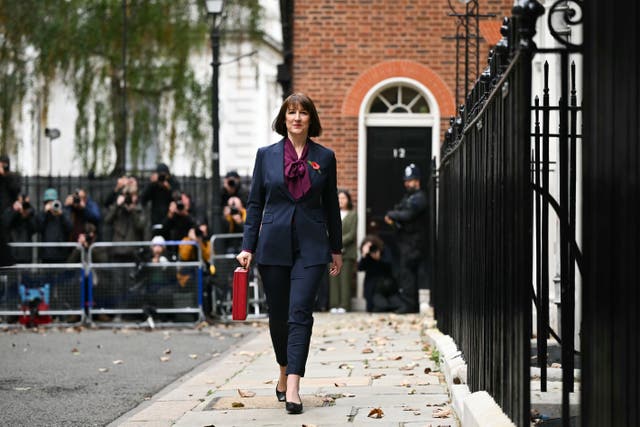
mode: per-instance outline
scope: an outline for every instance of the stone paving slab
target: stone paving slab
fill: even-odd
[[[274,391],[278,372],[267,329],[200,373],[184,381],[178,381],[175,388],[161,396],[156,396],[123,424],[127,427],[151,426],[154,421],[160,426],[174,425],[178,427],[229,426],[345,426],[444,426],[459,427],[457,419],[438,419],[433,417],[433,409],[451,404],[447,387],[433,371],[435,366],[424,349],[422,330],[424,315],[402,315],[350,313],[339,316],[317,313],[306,375],[300,382],[304,411],[301,415],[287,415],[283,403],[276,400]],[[367,417],[372,408],[382,408],[385,417],[379,419]],[[254,392],[254,397],[240,397],[238,389]],[[233,403],[242,402],[242,408],[233,408]]]

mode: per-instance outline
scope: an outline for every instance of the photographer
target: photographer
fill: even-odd
[[[58,198],[58,191],[52,187],[44,191],[43,200],[44,208],[42,212],[39,212],[36,218],[36,228],[39,234],[41,242],[68,242],[72,227],[71,221],[65,213],[62,204]],[[65,247],[44,247],[40,252],[41,263],[58,263],[65,262],[68,256],[69,250]]]
[[[175,200],[170,203],[164,220],[162,224],[164,237],[169,240],[180,240],[187,235],[190,229],[196,226],[195,221],[191,214],[191,197],[187,194],[183,192],[178,194]],[[175,247],[172,247],[172,253],[175,254]]]
[[[179,184],[175,178],[171,175],[168,166],[163,163],[159,163],[155,172],[151,174],[149,183],[140,196],[140,202],[143,206],[150,202],[151,204],[151,211],[150,215],[152,230],[161,230],[163,221],[164,221],[170,204],[175,199],[175,195],[179,193]],[[163,231],[158,234],[164,234],[166,239],[166,235]]]
[[[365,271],[364,288],[364,294],[366,301],[366,308],[367,312],[378,312],[393,311],[400,307],[402,303],[398,293],[398,289],[392,274],[392,258],[385,246],[383,241],[378,236],[372,235],[367,235],[360,246],[361,258],[358,264],[358,271]]]
[[[117,197],[115,204],[111,205],[104,221],[112,227],[112,242],[120,242],[141,241],[146,240],[146,222],[143,209],[138,203],[138,196],[134,187],[125,187],[122,194]],[[122,268],[113,270],[109,275],[108,286],[103,287],[97,296],[105,308],[120,307],[127,304],[128,290],[131,283],[130,270]],[[116,262],[133,262],[137,260],[138,248],[129,246],[114,246],[111,253],[111,261]]]
[[[226,174],[224,178],[221,199],[221,207],[225,208],[224,207],[228,205],[228,202],[231,197],[237,197],[241,199],[242,205],[246,205],[247,200],[248,196],[247,192],[243,189],[241,181],[239,174],[235,171],[231,171]]]
[[[80,234],[84,233],[85,225],[88,223],[92,223],[97,228],[101,220],[101,215],[99,207],[88,195],[85,189],[79,188],[65,198],[64,208],[72,223],[71,241],[77,241]]]
[[[127,188],[117,197],[116,203],[111,206],[105,218],[105,222],[111,225],[113,231],[112,242],[140,241],[145,240],[145,216],[142,208],[138,203],[138,196],[134,188]],[[133,261],[135,254],[135,248],[131,247],[115,247],[113,251],[113,255],[116,261]]]
[[[34,210],[27,195],[20,194],[12,206],[6,209],[2,215],[2,225],[4,230],[6,230],[6,236],[10,242],[31,242],[33,234],[35,233],[35,217]],[[31,248],[12,248],[11,252],[14,258],[16,263],[28,263],[32,262]]]

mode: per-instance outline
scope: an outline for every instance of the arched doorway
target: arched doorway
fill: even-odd
[[[434,96],[421,82],[406,78],[390,78],[379,83],[370,89],[361,104],[359,118],[358,185],[358,241],[362,240],[367,233],[376,233],[392,244],[392,230],[383,222],[384,214],[400,200],[404,192],[402,178],[404,168],[410,163],[418,164],[422,172],[422,188],[428,183],[432,157],[439,158],[439,131],[440,110]],[[362,296],[361,280],[359,280],[358,297]]]

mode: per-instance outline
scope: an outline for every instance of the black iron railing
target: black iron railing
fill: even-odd
[[[446,333],[452,335],[460,347],[468,364],[468,378],[470,390],[487,390],[517,425],[529,425],[530,392],[529,388],[531,316],[532,237],[533,210],[530,183],[530,170],[531,60],[535,47],[531,39],[535,33],[535,21],[544,11],[538,2],[522,0],[514,7],[512,20],[505,20],[502,30],[503,38],[490,55],[489,64],[472,90],[446,134],[442,150],[438,178],[436,268],[433,300],[439,327]]]

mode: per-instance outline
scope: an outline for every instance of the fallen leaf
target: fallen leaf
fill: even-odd
[[[119,365],[124,363],[123,360],[116,360],[112,362],[114,365]]]
[[[104,373],[109,371],[109,369],[107,368],[99,368],[98,371]]]
[[[393,356],[389,357],[389,360],[395,360],[395,361],[403,359],[401,355],[395,355],[397,356]]]
[[[343,382],[341,383],[334,383],[335,387],[346,387],[347,384]]]
[[[17,391],[27,391],[31,389],[31,387],[14,387],[14,390]]]
[[[404,371],[408,370],[412,370],[418,365],[415,363],[411,363],[406,365],[405,365],[399,368],[400,370]]]
[[[424,372],[425,374],[429,374],[431,372],[431,368],[427,367],[428,368],[425,368]]]
[[[239,397],[248,398],[253,397],[257,394],[256,393],[252,391],[246,390],[237,389],[238,393],[241,396]]]
[[[255,352],[243,351],[241,351],[236,354],[243,356],[251,356],[249,357],[255,356]]]
[[[74,355],[78,355],[80,352],[77,348],[73,348],[71,351],[72,354]]]
[[[168,348],[164,350],[163,353],[164,354],[166,355],[171,354],[171,349]]]
[[[377,373],[379,374],[374,374],[370,376],[374,379],[377,379],[382,378],[380,377],[387,375],[383,373]]]
[[[350,365],[346,363],[344,363],[339,366],[339,369],[353,369],[353,366]]]
[[[316,427],[316,425],[312,424],[302,424],[302,427]]]
[[[364,348],[362,351],[363,354],[369,354],[374,352],[373,349],[369,348]]]
[[[161,358],[160,356],[160,361],[163,362],[167,362],[171,359],[170,356],[162,356]]]
[[[198,357],[198,355],[196,354],[189,354],[189,357],[192,359],[197,359]]]
[[[383,417],[384,415],[384,413],[381,408],[374,408],[369,412],[368,417],[373,418],[379,419]]]
[[[435,418],[447,418],[451,416],[452,412],[451,408],[441,408],[443,409],[437,408],[439,409],[434,409],[432,415]]]
[[[242,402],[232,402],[232,405],[230,405],[234,408],[241,408],[245,406]]]
[[[560,368],[563,366],[559,363],[552,363],[551,366],[551,368]]]

